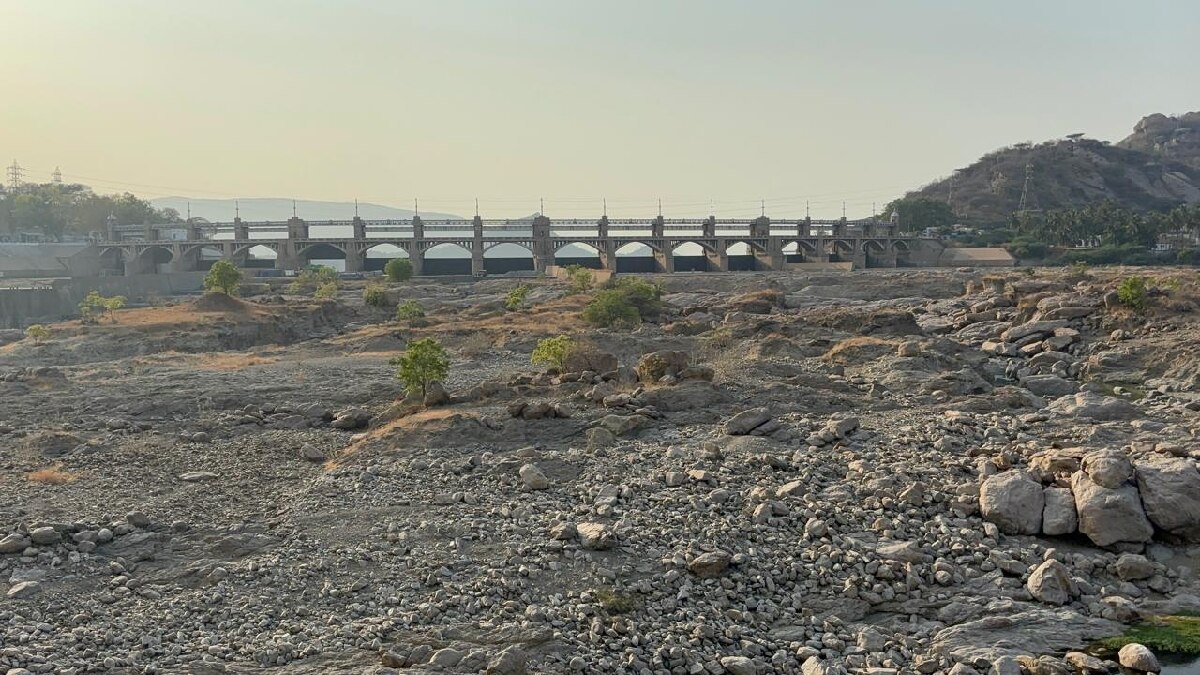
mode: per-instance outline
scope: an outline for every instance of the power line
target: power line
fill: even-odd
[[[12,192],[16,192],[21,188],[24,183],[24,170],[14,158],[13,164],[7,168],[9,187]]]

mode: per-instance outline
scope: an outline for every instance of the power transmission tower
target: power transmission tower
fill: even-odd
[[[1028,209],[1028,203],[1029,187],[1031,180],[1033,171],[1033,167],[1032,163],[1027,163],[1025,167],[1025,174],[1023,186],[1018,207],[1018,214],[1023,216]]]
[[[61,184],[63,181],[63,176],[61,171],[59,167],[55,167],[57,168],[52,172],[51,177],[52,183],[57,184]]]
[[[24,169],[14,160],[13,164],[7,168],[7,173],[10,191],[16,192],[20,189],[24,182]]]

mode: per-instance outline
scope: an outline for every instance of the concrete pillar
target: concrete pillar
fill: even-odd
[[[366,239],[366,223],[357,215],[352,219],[353,239],[362,241]]]
[[[422,240],[425,238],[423,222],[419,216],[414,215],[412,222],[413,236],[414,240]]]
[[[751,221],[749,231],[749,236],[753,238],[762,238],[770,236],[770,218],[765,216],[761,216]]]
[[[812,222],[810,217],[806,217],[798,226],[798,237],[807,238],[812,236]]]
[[[651,236],[654,238],[662,238],[665,234],[665,222],[663,216],[659,215],[654,218],[651,223]]]
[[[287,221],[288,240],[305,240],[309,239],[309,229],[307,223],[297,217],[294,216]]]
[[[235,217],[234,222],[234,239],[240,241],[250,240],[249,230],[249,226],[239,217]]]
[[[349,246],[346,251],[345,264],[345,272],[359,272],[363,271],[365,262],[365,250],[361,250],[353,246]]]
[[[301,262],[293,239],[289,239],[280,243],[277,249],[277,256],[275,262],[275,269],[284,270],[297,270],[301,268]]]
[[[609,270],[616,273],[616,260],[614,242],[607,235],[598,241],[599,260],[602,269]],[[607,222],[605,222],[605,230],[607,233]]]
[[[472,271],[472,276],[477,278],[482,277],[486,274],[484,255],[483,232],[483,223],[481,217],[477,215],[473,217],[472,226],[472,245],[471,249]]]
[[[534,219],[532,224],[533,254],[535,272],[545,272],[548,265],[552,265],[554,253],[550,240],[550,232],[551,222],[549,218],[539,214]]]
[[[424,251],[420,250],[415,244],[412,249],[409,250],[409,260],[412,266],[413,276],[423,276]]]
[[[110,213],[110,214],[106,219],[106,237],[107,241],[117,241],[118,237],[116,232],[117,222],[115,215]]]
[[[715,237],[715,233],[716,221],[715,216],[710,216],[703,221],[702,232],[703,237],[708,238]]]
[[[654,250],[654,257],[658,271],[665,273],[670,273],[674,272],[673,253],[669,248],[664,247],[662,250]]]
[[[602,239],[609,237],[609,220],[606,214],[598,222],[598,237]]]
[[[728,242],[724,239],[717,239],[715,243],[716,251],[706,251],[706,256],[708,259],[710,270],[725,272],[729,271],[728,248]]]
[[[767,248],[766,252],[758,252],[757,257],[760,268],[772,270],[780,270],[784,269],[786,259],[783,250],[783,243],[781,239],[775,238],[769,238],[767,244]]]

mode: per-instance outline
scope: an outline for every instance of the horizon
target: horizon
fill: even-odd
[[[544,197],[548,216],[591,217],[606,203],[612,218],[653,215],[661,198],[666,217],[755,216],[765,199],[768,215],[830,217],[860,218],[1000,147],[1083,134],[1114,143],[1149,113],[1179,114],[1200,107],[1184,86],[1189,64],[1200,62],[1200,6],[1175,0],[1135,6],[1112,2],[1091,3],[1087,12],[1024,2],[998,7],[929,2],[901,7],[878,1],[850,8],[765,2],[746,7],[717,2],[613,3],[604,9],[535,0],[399,6],[366,0],[340,4],[220,1],[189,7],[130,0],[100,4],[70,0],[52,4],[17,1],[6,6],[0,62],[22,65],[9,73],[10,104],[0,111],[0,154],[18,161],[36,183],[61,166],[64,178],[106,193],[127,191],[147,199],[276,199],[371,203],[406,210],[414,197],[430,212],[471,214],[477,197],[487,218],[517,218],[535,212]]]

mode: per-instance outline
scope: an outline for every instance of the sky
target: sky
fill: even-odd
[[[1120,140],[1144,114],[1200,111],[1200,3],[1193,0],[1079,1],[877,0],[806,2],[799,0],[424,0],[53,0],[0,0],[0,161],[19,161],[31,180],[45,181],[57,166],[68,180],[90,184],[99,192],[131,191],[141,196],[266,197],[371,202],[470,215],[477,197],[486,217],[518,217],[544,208],[547,216],[597,216],[605,199],[610,217],[650,217],[661,202],[666,217],[756,215],[803,216],[807,202],[814,217],[860,216],[1001,146],[1082,132],[1104,140]]]

